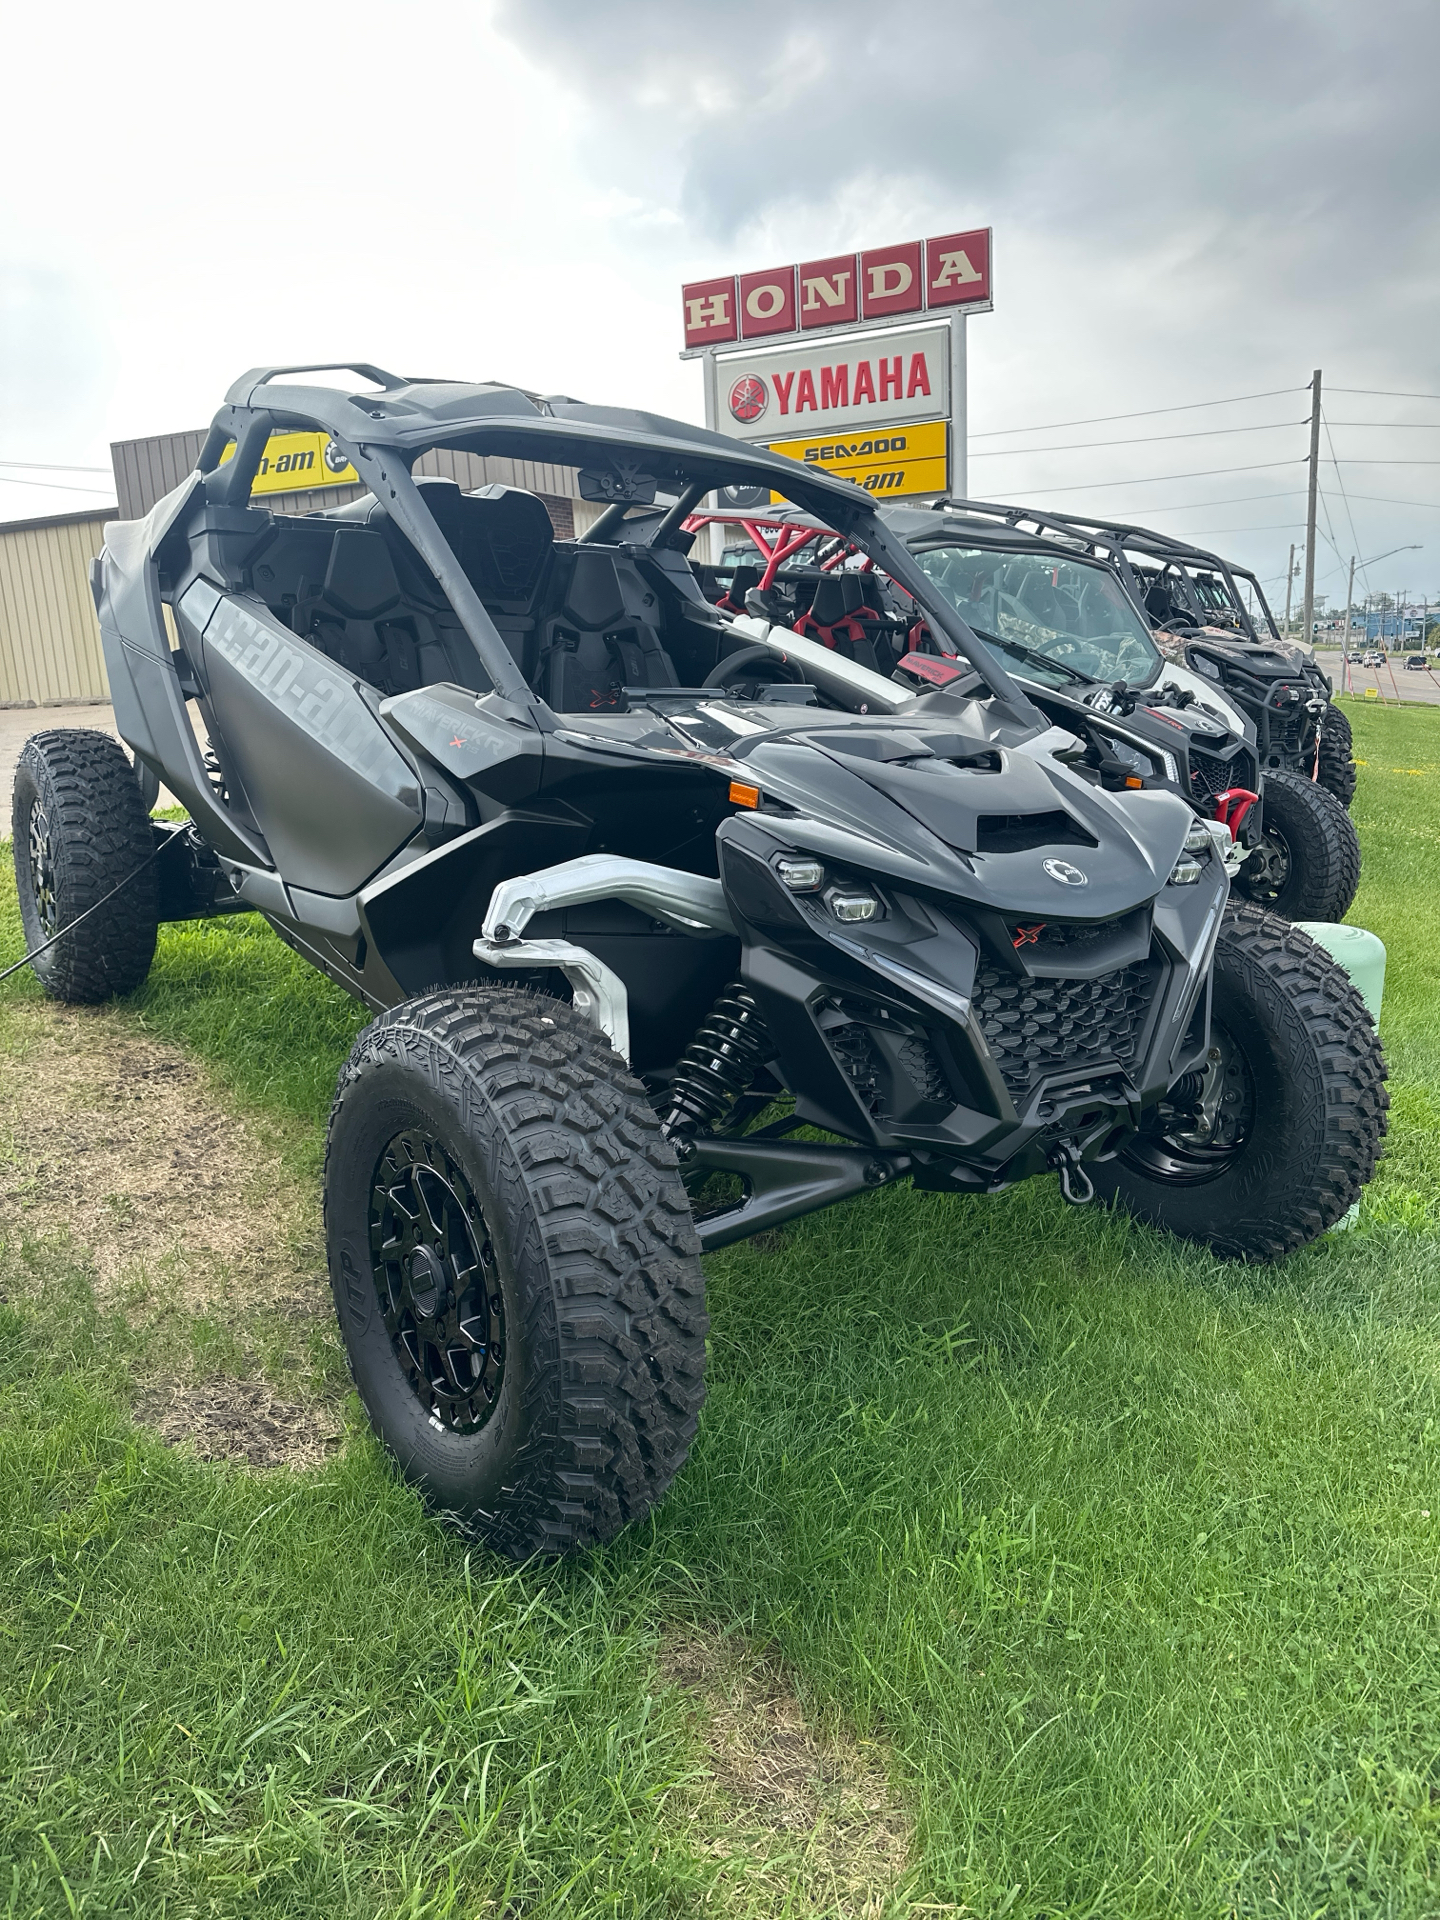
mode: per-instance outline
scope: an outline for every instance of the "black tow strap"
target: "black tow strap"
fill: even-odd
[[[171,834],[126,876],[65,927],[28,953],[20,960],[0,972],[0,983],[7,979],[50,949],[106,904],[151,865],[173,844],[184,837],[183,831]]]

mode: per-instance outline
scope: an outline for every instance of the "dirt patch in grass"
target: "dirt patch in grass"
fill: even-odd
[[[318,1307],[314,1196],[287,1177],[280,1155],[220,1104],[204,1075],[180,1050],[147,1036],[117,1011],[31,1005],[8,1008],[9,1047],[0,1088],[0,1228],[7,1236],[69,1234],[91,1257],[101,1304],[142,1304],[155,1293],[197,1313],[262,1302],[284,1313]]]
[[[812,1726],[780,1662],[733,1636],[686,1631],[667,1634],[657,1655],[660,1677],[685,1692],[692,1704],[692,1721],[702,1752],[703,1782],[692,1803],[692,1818],[705,1836],[699,1843],[715,1857],[756,1863],[762,1881],[773,1878],[779,1904],[803,1887],[807,1901],[820,1910],[847,1916],[869,1916],[883,1912],[911,1857],[913,1824],[889,1786],[888,1752],[882,1743]]]
[[[285,1403],[264,1383],[217,1376],[201,1382],[151,1388],[140,1395],[135,1408],[136,1417],[154,1429],[169,1445],[189,1447],[206,1460],[227,1459],[240,1461],[257,1470],[285,1465],[296,1469],[316,1465],[335,1452],[344,1438],[334,1409]]]
[[[339,1422],[332,1406],[300,1407],[277,1400],[257,1378],[210,1377],[218,1360],[237,1375],[260,1376],[268,1365],[296,1366],[293,1350],[332,1312],[320,1245],[318,1196],[289,1172],[279,1151],[231,1110],[196,1063],[181,1050],[146,1033],[131,1010],[23,1002],[7,1005],[0,1037],[0,1239],[14,1247],[27,1239],[68,1245],[91,1272],[97,1301],[169,1345],[168,1381],[182,1381],[159,1392],[141,1380],[137,1413],[170,1440],[186,1439],[209,1457],[241,1457],[256,1466],[310,1464],[322,1456]],[[196,1355],[203,1381],[186,1381],[186,1352]]]

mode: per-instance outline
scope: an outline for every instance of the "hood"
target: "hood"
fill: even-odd
[[[767,795],[795,809],[795,817],[775,824],[796,847],[866,871],[955,895],[1003,912],[1093,920],[1112,919],[1152,900],[1168,878],[1194,816],[1180,798],[1163,792],[1104,793],[1051,756],[1070,739],[1056,729],[1047,741],[978,750],[972,737],[948,735],[937,725],[871,722],[852,729],[831,727],[755,741],[745,758]]]

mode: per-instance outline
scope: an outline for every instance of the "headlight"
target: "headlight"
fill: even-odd
[[[824,885],[825,873],[823,865],[816,860],[804,858],[782,858],[776,860],[775,869],[783,885],[793,893],[810,893],[818,891]]]
[[[1206,822],[1197,818],[1192,824],[1187,834],[1184,844],[1185,853],[1196,854],[1206,851],[1212,843],[1212,835]]]
[[[880,911],[880,904],[876,896],[870,893],[854,889],[833,888],[825,895],[826,903],[837,920],[847,923],[865,922],[878,918]]]
[[[1169,879],[1169,884],[1180,886],[1195,884],[1199,881],[1202,871],[1201,862],[1190,853],[1183,853],[1175,864]]]

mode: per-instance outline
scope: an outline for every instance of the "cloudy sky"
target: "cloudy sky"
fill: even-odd
[[[686,0],[411,0],[406,7],[253,0],[242,10],[135,4],[14,10],[6,25],[7,94],[0,154],[0,519],[105,503],[105,466],[111,439],[200,425],[246,366],[357,355],[407,372],[489,378],[702,417],[698,367],[678,361],[680,281],[984,224],[995,228],[996,310],[970,323],[972,494],[1144,520],[1232,552],[1282,592],[1288,542],[1303,539],[1304,384],[1321,367],[1328,397],[1318,582],[1343,600],[1347,557],[1418,545],[1369,568],[1370,587],[1440,593],[1439,401],[1440,377],[1439,8],[1409,1],[1153,5],[1155,0],[828,4],[822,10]]]

